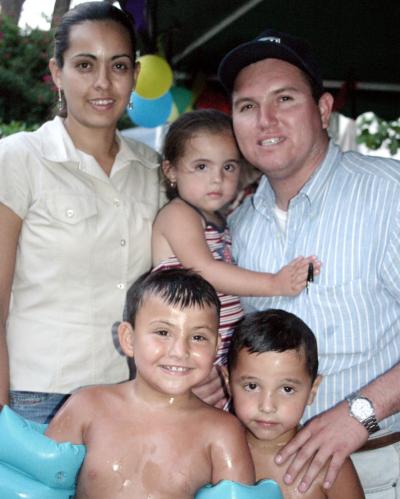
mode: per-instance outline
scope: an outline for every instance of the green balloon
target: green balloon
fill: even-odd
[[[192,92],[188,89],[184,87],[178,86],[173,86],[170,90],[174,103],[176,106],[179,114],[180,114],[186,111],[192,100]]]

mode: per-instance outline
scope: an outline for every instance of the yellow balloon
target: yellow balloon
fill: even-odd
[[[138,59],[140,66],[140,70],[135,90],[139,96],[149,99],[155,99],[160,97],[170,89],[173,81],[173,73],[171,67],[162,57],[155,55],[144,55]]]

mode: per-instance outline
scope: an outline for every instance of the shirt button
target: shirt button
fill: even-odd
[[[74,215],[74,210],[70,208],[68,209],[66,209],[65,213],[68,218],[72,218]]]
[[[114,207],[116,207],[116,208],[120,206],[120,200],[118,199],[114,199],[113,202]]]
[[[125,284],[123,283],[118,283],[117,286],[118,289],[125,289]]]
[[[125,246],[126,244],[126,240],[125,239],[121,239],[120,244],[121,246]]]

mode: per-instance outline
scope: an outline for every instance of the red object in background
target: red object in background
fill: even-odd
[[[334,103],[332,111],[339,111],[345,106],[346,102],[352,98],[356,89],[356,81],[349,80],[344,82],[339,91],[336,95],[334,99]]]
[[[206,109],[210,108],[217,109],[228,114],[231,114],[231,108],[229,100],[223,92],[207,87],[201,94],[198,98],[195,103],[195,108],[200,109]]]

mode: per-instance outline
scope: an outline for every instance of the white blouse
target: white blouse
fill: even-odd
[[[151,266],[151,233],[152,223],[160,204],[159,163],[157,154],[143,144],[117,136],[120,147],[109,178],[93,158],[75,148],[60,118],[56,118],[32,133],[18,133],[0,141],[0,201],[16,213],[23,221],[18,245],[11,303],[7,325],[7,339],[10,361],[11,390],[69,393],[77,387],[92,384],[120,382],[128,377],[127,360],[118,354],[113,345],[111,331],[112,324],[121,318],[127,289],[134,280]]]

